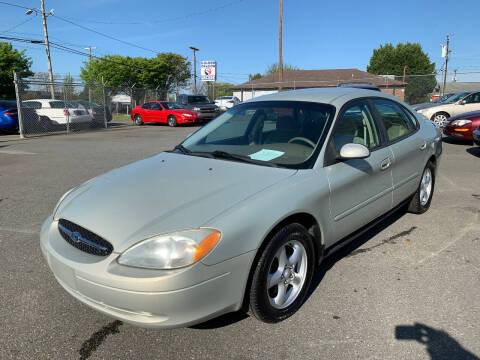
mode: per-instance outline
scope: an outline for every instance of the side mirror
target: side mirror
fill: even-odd
[[[370,156],[370,152],[368,148],[365,146],[361,144],[350,143],[344,144],[340,150],[340,158],[343,159],[362,159],[366,158]]]
[[[464,100],[459,100],[458,103],[460,105],[465,105],[466,103],[466,101]]]

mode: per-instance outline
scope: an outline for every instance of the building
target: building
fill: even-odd
[[[292,90],[306,88],[331,87],[337,87],[341,84],[350,83],[367,83],[378,86],[382,92],[391,93],[404,101],[406,83],[401,81],[395,80],[390,77],[371,74],[357,69],[331,69],[329,70],[289,70],[283,72],[283,90]],[[277,92],[279,84],[278,77],[278,73],[274,73],[258,79],[234,86],[233,87],[233,95],[244,101],[258,96],[265,95]]]

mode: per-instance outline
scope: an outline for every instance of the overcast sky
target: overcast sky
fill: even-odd
[[[175,52],[191,58],[190,44],[200,48],[197,60],[217,60],[219,80],[237,83],[247,80],[249,73],[262,72],[278,58],[278,0],[179,0],[175,1],[157,0],[85,0],[79,1],[45,0],[47,11],[54,7],[56,15],[48,18],[50,40],[82,51],[85,46],[96,46],[95,55],[114,54],[149,57],[155,56],[155,52]],[[458,72],[480,72],[480,28],[479,24],[480,0],[468,0],[453,2],[415,0],[387,1],[358,1],[284,0],[284,40],[283,44],[284,62],[306,69],[356,68],[365,70],[374,49],[383,43],[419,42],[439,69],[442,63],[440,43],[444,43],[447,32],[453,34],[451,45],[452,53],[448,71],[458,68]],[[41,16],[25,15],[25,10],[0,4],[0,35],[43,39]],[[52,49],[53,69],[55,73],[79,74],[84,57]],[[41,45],[14,44],[19,49],[27,48],[27,53],[33,60],[33,71],[47,71],[45,53]],[[138,48],[104,37],[63,21],[56,17],[57,15],[94,30],[142,47]],[[40,0],[5,0],[26,7],[40,7]],[[458,75],[458,81],[480,81],[480,74]],[[13,29],[11,28],[31,18],[31,20]]]

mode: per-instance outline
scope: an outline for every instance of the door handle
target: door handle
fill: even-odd
[[[391,163],[391,162],[390,158],[387,158],[385,159],[381,162],[380,167],[382,171],[388,169],[390,167]]]
[[[420,146],[420,150],[425,150],[427,146],[427,143],[425,142]]]

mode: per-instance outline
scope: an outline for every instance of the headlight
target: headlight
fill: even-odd
[[[472,122],[470,121],[472,120],[460,119],[459,120],[455,120],[450,123],[450,125],[455,126],[461,126],[465,125]]]
[[[195,107],[194,106],[193,111],[199,111],[202,110],[198,107]]]
[[[201,229],[187,230],[169,233],[155,236],[140,242],[126,250],[118,259],[119,264],[144,268],[157,269],[174,269],[190,265],[204,258],[216,245],[221,238],[221,234],[218,230],[212,229]]]
[[[183,113],[182,114],[183,116],[188,117],[193,117],[194,115],[193,114]]]

